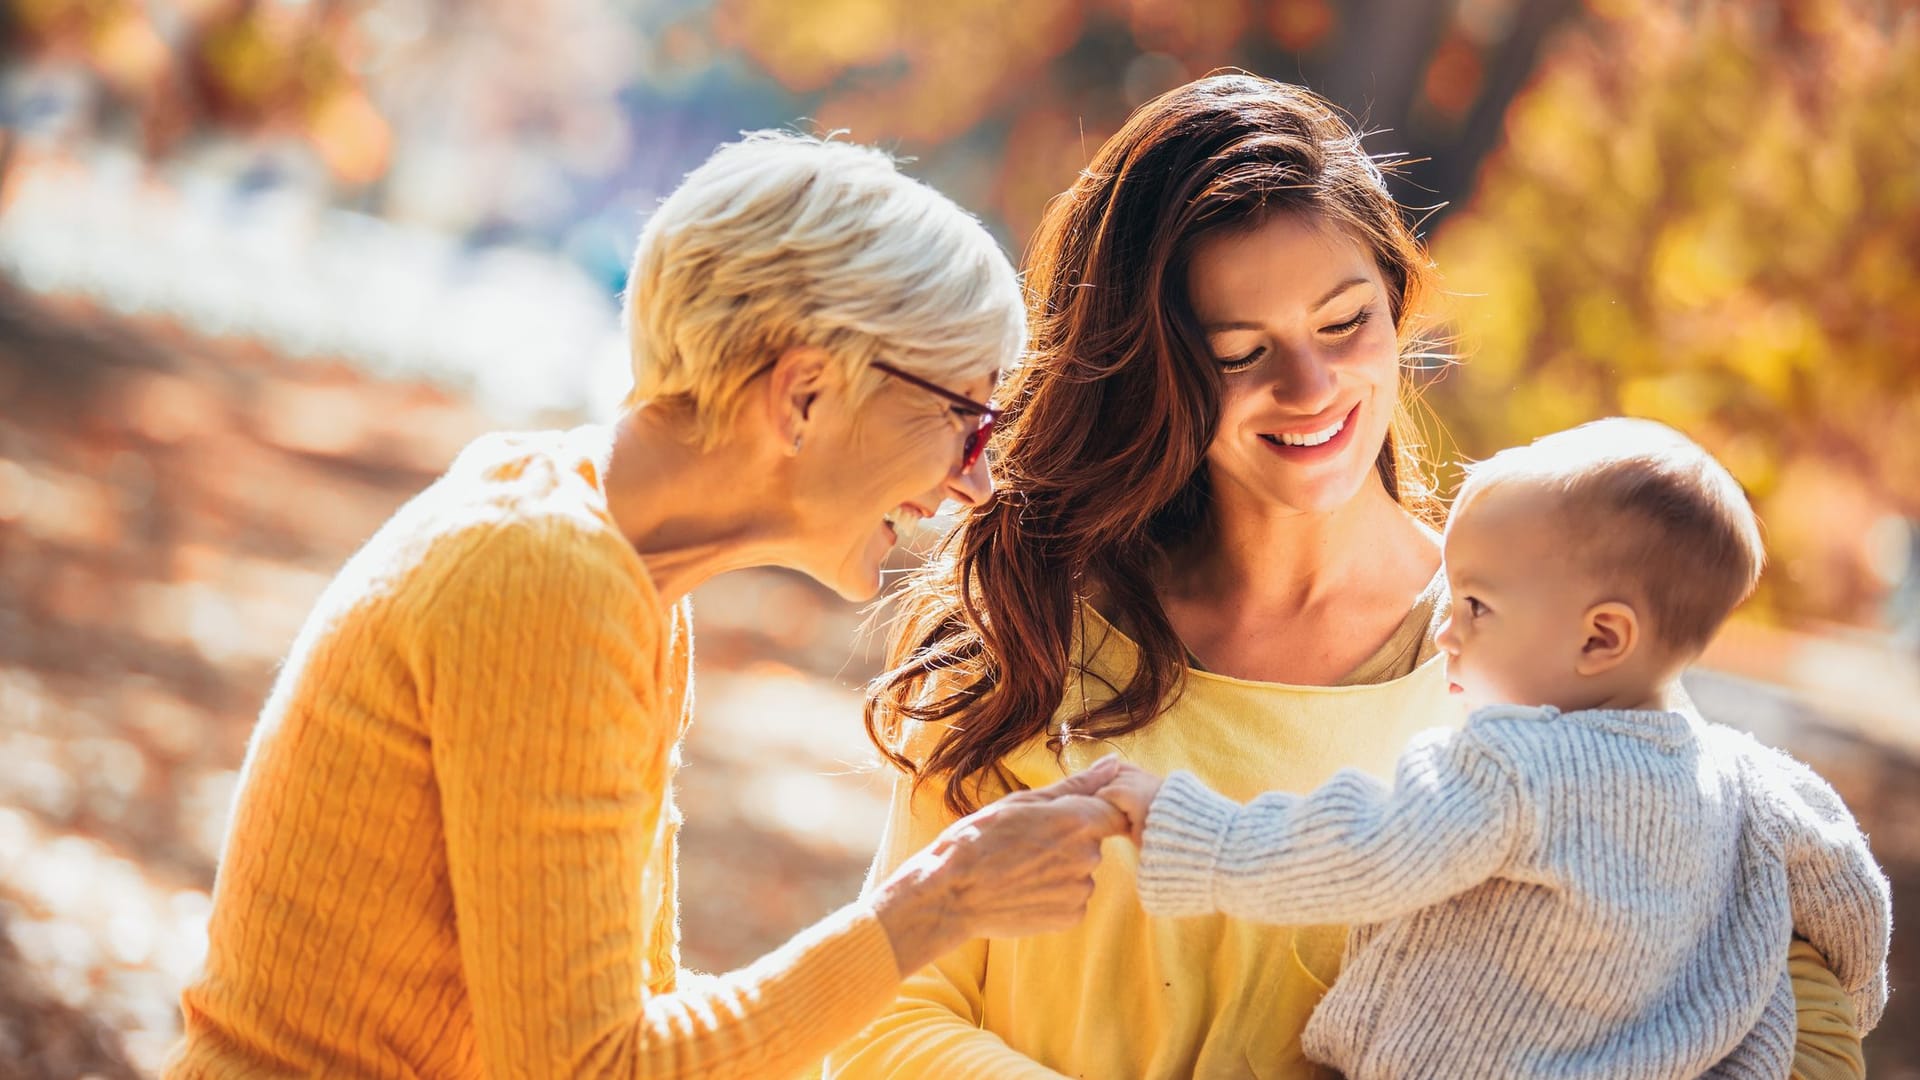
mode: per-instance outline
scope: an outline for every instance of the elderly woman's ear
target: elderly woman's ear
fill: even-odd
[[[839,373],[826,350],[809,346],[787,348],[777,357],[769,374],[765,402],[771,426],[792,453],[797,453],[808,436],[817,399],[838,379]]]

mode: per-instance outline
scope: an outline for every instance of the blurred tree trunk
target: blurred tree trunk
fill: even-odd
[[[1338,34],[1317,77],[1308,77],[1309,85],[1346,107],[1369,129],[1393,132],[1387,141],[1401,144],[1409,135],[1409,121],[1431,58],[1453,18],[1459,0],[1363,0],[1339,7],[1342,17]]]
[[[1502,121],[1508,107],[1533,72],[1543,46],[1554,30],[1574,20],[1582,10],[1580,0],[1513,0],[1500,36],[1477,45],[1481,75],[1470,108],[1459,122],[1448,120],[1426,105],[1426,77],[1440,47],[1458,23],[1460,0],[1362,0],[1340,7],[1340,28],[1333,44],[1303,73],[1306,83],[1348,109],[1373,136],[1368,142],[1374,151],[1404,153],[1410,160],[1395,183],[1395,194],[1405,206],[1421,208],[1444,204],[1434,218],[1467,201],[1481,160],[1498,144]]]
[[[1507,108],[1533,75],[1542,49],[1554,30],[1573,20],[1580,10],[1580,0],[1522,0],[1508,35],[1487,50],[1481,91],[1460,129],[1441,138],[1427,137],[1409,149],[1417,157],[1430,159],[1417,166],[1413,174],[1453,207],[1463,206],[1470,198],[1481,161],[1500,144]]]

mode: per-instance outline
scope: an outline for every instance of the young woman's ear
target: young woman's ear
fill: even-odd
[[[1584,617],[1585,638],[1574,670],[1582,675],[1597,675],[1615,668],[1629,657],[1639,645],[1641,630],[1637,614],[1631,606],[1619,601],[1606,601],[1589,608]]]

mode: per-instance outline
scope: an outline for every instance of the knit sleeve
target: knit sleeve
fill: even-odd
[[[1434,731],[1416,739],[1399,760],[1391,789],[1357,770],[1343,770],[1310,795],[1267,793],[1242,806],[1213,792],[1186,771],[1170,775],[1149,810],[1138,877],[1143,905],[1151,915],[1182,916],[1217,913],[1277,924],[1359,923],[1379,921],[1410,913],[1465,891],[1498,872],[1524,832],[1521,792],[1506,768],[1469,732]]]
[[[679,992],[649,993],[673,983],[671,971],[648,970],[648,959],[671,955],[651,939],[667,886],[648,869],[656,853],[678,726],[672,683],[665,612],[618,539],[577,522],[546,519],[500,527],[459,564],[424,620],[421,692],[440,797],[461,959],[481,1060],[495,1077],[750,1077],[791,1075],[855,1030],[892,998],[899,977],[886,933],[865,906],[850,906],[743,970]]]
[[[1889,885],[1850,812],[1832,787],[1805,765],[1777,751],[1767,751],[1760,762],[1768,781],[1761,786],[1763,819],[1775,832],[1785,858],[1795,931],[1819,951],[1855,1008],[1861,1033],[1872,1031],[1880,1019],[1888,994],[1886,966],[1890,943],[1891,901]]]

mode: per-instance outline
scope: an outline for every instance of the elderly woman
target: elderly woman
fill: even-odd
[[[1428,263],[1354,132],[1325,101],[1302,89],[1244,75],[1222,75],[1185,85],[1141,107],[1052,206],[1029,251],[1034,349],[1012,385],[996,471],[1003,494],[968,513],[944,557],[912,581],[893,672],[877,685],[868,721],[902,768],[875,884],[961,815],[1009,791],[1043,787],[1111,750],[1160,774],[1183,768],[1238,800],[1269,790],[1309,791],[1348,766],[1387,776],[1404,741],[1419,728],[1458,722],[1433,637],[1448,608],[1432,497],[1423,483],[1405,376]],[[1099,869],[1087,919],[1067,931],[1018,941],[984,935],[909,978],[890,1012],[835,1055],[828,1072],[840,1078],[1299,1078],[1323,1075],[1299,1047],[1305,1022],[1341,969],[1344,927],[1267,927],[1225,918],[1149,919],[1137,899],[1134,854],[1122,845]],[[1804,1077],[1860,1075],[1851,1007],[1817,953],[1797,942],[1791,963],[1801,1004],[1798,1067]],[[1579,1045],[1568,1045],[1564,1076],[1582,1076]]]
[[[1011,267],[978,223],[871,149],[765,133],[722,149],[663,204],[641,235],[628,302],[636,388],[612,426],[481,439],[371,539],[326,591],[292,650],[253,739],[215,892],[206,973],[183,994],[186,1034],[168,1077],[782,1077],[808,1067],[895,998],[901,978],[961,942],[1063,928],[1081,916],[1102,839],[1125,825],[1081,780],[994,804],[942,836],[855,902],[751,966],[723,978],[680,981],[677,960],[673,771],[689,714],[690,591],[713,574],[757,564],[796,568],[856,599],[877,592],[881,561],[904,531],[948,499],[978,507],[991,493],[981,450],[995,413],[986,399],[1025,339],[1021,297]]]

